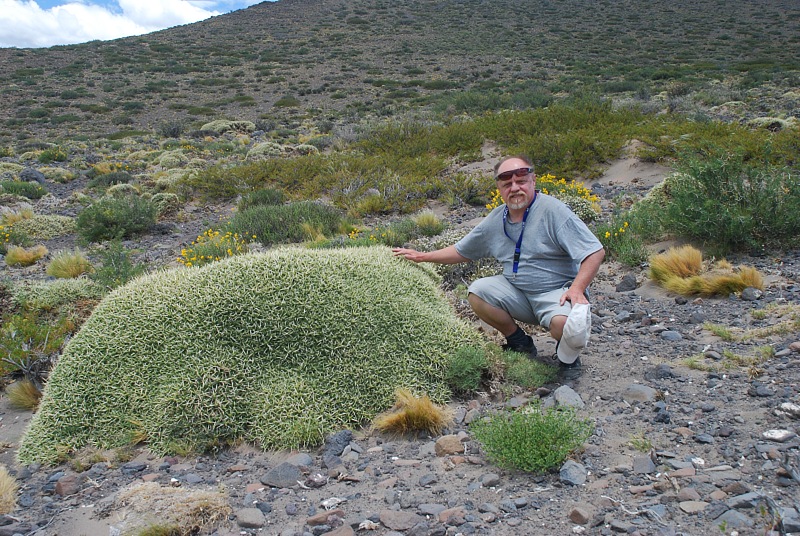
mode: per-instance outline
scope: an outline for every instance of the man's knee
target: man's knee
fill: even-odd
[[[549,327],[550,333],[553,338],[557,340],[560,340],[563,334],[563,329],[566,323],[568,317],[564,315],[555,315],[551,318]]]

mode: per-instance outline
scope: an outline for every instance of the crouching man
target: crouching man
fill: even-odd
[[[562,378],[569,380],[576,379],[581,371],[580,353],[587,344],[591,330],[591,315],[587,289],[596,275],[605,254],[600,242],[588,228],[563,202],[535,190],[536,180],[532,163],[526,156],[513,156],[501,160],[495,167],[496,185],[505,204],[496,208],[466,236],[454,245],[431,252],[420,252],[412,249],[394,248],[393,253],[414,262],[453,264],[492,256],[503,265],[503,274],[476,280],[469,286],[468,301],[479,318],[502,333],[507,339],[506,349],[536,355],[537,351],[532,338],[518,326],[517,321],[544,326],[557,342],[557,356]]]

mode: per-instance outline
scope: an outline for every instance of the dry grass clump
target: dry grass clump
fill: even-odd
[[[20,221],[33,218],[34,214],[33,210],[29,208],[24,208],[18,211],[13,211],[5,212],[2,216],[2,223],[7,225],[11,225]]]
[[[211,533],[218,524],[226,520],[232,512],[226,495],[218,491],[164,487],[155,482],[148,482],[134,485],[119,492],[115,505],[118,508],[125,508],[129,512],[125,517],[128,530],[138,528],[143,529],[157,525],[169,528],[169,534],[184,536],[201,533]]]
[[[724,296],[741,291],[749,287],[763,289],[763,277],[756,268],[745,266],[736,268],[726,261],[710,262],[704,267],[701,252],[690,246],[683,246],[679,248],[672,248],[665,253],[651,258],[650,277],[666,289],[681,295]]]
[[[40,245],[30,248],[25,248],[18,246],[9,246],[5,257],[5,261],[8,266],[17,267],[21,267],[30,266],[34,264],[48,253],[47,247]]]
[[[411,432],[426,431],[432,434],[439,434],[452,420],[453,416],[451,411],[448,407],[435,405],[427,395],[417,398],[407,389],[400,388],[396,392],[396,401],[394,407],[389,411],[379,415],[373,420],[374,427],[380,431],[403,435]]]
[[[46,273],[51,276],[64,279],[71,279],[93,271],[92,265],[84,253],[77,249],[73,251],[62,251],[55,255],[52,260],[47,266]]]
[[[18,486],[14,477],[10,475],[5,466],[0,466],[0,514],[8,514],[12,512],[16,505],[16,498]]]
[[[35,411],[42,396],[41,390],[31,381],[27,379],[23,379],[10,385],[6,389],[6,393],[10,404],[14,407],[19,409]]]
[[[666,253],[652,257],[650,261],[650,276],[654,281],[663,282],[675,277],[685,278],[698,275],[702,268],[702,253],[698,250],[689,245],[675,248],[670,248]]]

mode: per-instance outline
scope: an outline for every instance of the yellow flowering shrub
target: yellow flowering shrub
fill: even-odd
[[[248,241],[237,233],[228,232],[224,234],[217,230],[208,229],[187,247],[182,249],[177,261],[187,267],[200,266],[229,257],[248,252]],[[251,239],[257,239],[254,234]]]

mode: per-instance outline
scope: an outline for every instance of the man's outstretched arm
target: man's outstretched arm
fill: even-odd
[[[449,246],[445,248],[429,252],[420,252],[412,249],[402,248],[393,248],[392,250],[395,256],[401,256],[416,263],[423,262],[430,262],[440,264],[455,264],[471,260],[459,254],[454,246]]]

